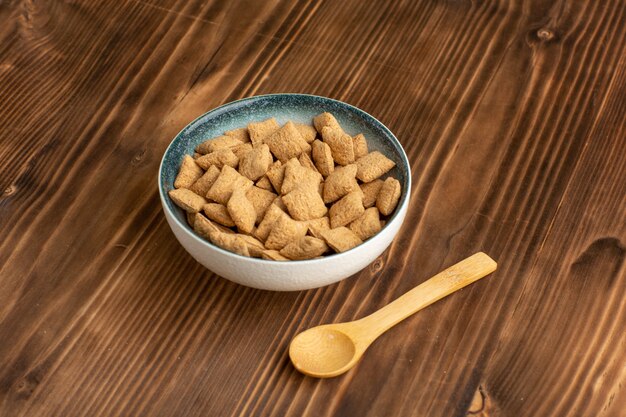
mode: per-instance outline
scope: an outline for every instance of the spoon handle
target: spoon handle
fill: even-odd
[[[374,313],[358,321],[363,336],[368,336],[370,343],[387,330],[406,318],[435,302],[495,271],[497,266],[496,262],[484,253],[479,252],[450,267],[424,282]]]

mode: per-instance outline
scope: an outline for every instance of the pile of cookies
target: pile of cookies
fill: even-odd
[[[313,126],[289,121],[281,127],[274,118],[258,122],[249,123],[247,127],[232,130],[198,145],[193,156],[185,155],[169,196],[173,202],[187,212],[187,220],[196,233],[218,246],[241,255],[281,261],[311,259],[335,252],[345,252],[381,231],[385,217],[392,214],[400,199],[401,183],[393,177],[380,178],[395,166],[394,162],[378,151],[369,152],[366,139],[361,133],[353,137],[345,133],[332,113],[323,113],[313,118]]]

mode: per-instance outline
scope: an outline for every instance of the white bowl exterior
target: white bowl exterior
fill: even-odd
[[[372,262],[388,247],[398,232],[406,215],[410,198],[411,182],[410,166],[404,150],[393,134],[380,122],[360,109],[332,99],[302,94],[277,94],[252,97],[225,104],[199,117],[184,128],[167,148],[162,159],[159,172],[159,193],[168,224],[183,247],[200,263],[217,274],[239,284],[261,289],[283,291],[303,290],[325,286],[355,274]],[[261,120],[275,116],[280,124],[290,120],[308,124],[321,108],[334,111],[347,134],[364,133],[368,139],[369,151],[377,150],[393,159],[397,166],[388,174],[400,178],[402,185],[402,195],[397,209],[381,232],[360,245],[346,252],[313,260],[281,262],[244,257],[224,250],[201,238],[187,225],[183,213],[168,200],[167,191],[173,186],[174,166],[166,163],[169,153],[186,154],[192,152],[199,140],[215,136],[226,130],[242,126],[242,120]]]
[[[375,260],[391,243],[401,227],[408,209],[408,198],[400,208],[395,218],[384,227],[382,231],[362,244],[345,253],[308,261],[269,261],[243,257],[217,248],[206,242],[180,225],[167,209],[162,194],[161,199],[167,221],[179,242],[192,256],[197,261],[211,271],[235,283],[259,289],[278,291],[298,291],[321,287],[337,282],[358,272]]]

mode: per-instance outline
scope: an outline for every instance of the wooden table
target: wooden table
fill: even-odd
[[[224,416],[245,415],[308,416],[623,416],[626,405],[626,4],[623,0],[581,1],[436,0],[371,2],[359,1],[216,1],[138,0],[98,2],[76,1],[9,1],[0,6],[0,416]],[[196,116],[232,99],[272,92],[304,92],[342,99],[375,115],[397,134],[411,159],[414,183],[408,219],[392,247],[361,273],[333,286],[299,293],[266,292],[235,285],[206,271],[181,248],[166,224],[157,193],[156,178],[160,158],[172,137]],[[328,381],[302,377],[287,360],[287,344],[297,332],[317,324],[359,318],[382,306],[445,267],[481,249],[499,261],[499,271],[398,325],[370,348],[361,364],[348,374]]]

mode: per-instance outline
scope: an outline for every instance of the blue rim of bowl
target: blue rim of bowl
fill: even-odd
[[[339,100],[317,95],[296,93],[276,93],[248,97],[232,101],[219,106],[199,116],[189,123],[175,136],[166,149],[160,162],[158,180],[160,199],[165,210],[169,210],[173,219],[197,241],[227,255],[237,257],[249,261],[261,263],[283,264],[304,263],[315,263],[326,259],[344,257],[376,237],[376,235],[357,246],[345,252],[331,254],[318,259],[298,260],[292,260],[288,262],[284,262],[244,256],[224,249],[198,236],[194,230],[186,223],[181,222],[171,210],[166,202],[165,186],[162,173],[165,160],[173,145],[179,138],[199,120],[213,113],[223,112],[237,103],[284,96],[312,98],[329,101],[348,108],[383,132],[397,150],[406,168],[406,177],[402,187],[402,193],[401,198],[393,214],[378,234],[388,227],[397,217],[402,208],[409,203],[411,187],[411,170],[408,158],[401,144],[394,134],[380,121],[368,113],[354,106]]]

